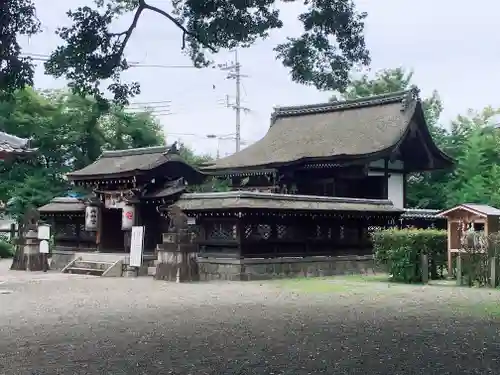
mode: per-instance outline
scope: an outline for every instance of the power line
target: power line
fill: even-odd
[[[130,104],[131,106],[135,105],[140,106],[149,106],[150,104],[157,105],[163,105],[164,102],[166,106],[167,105],[171,105],[169,104],[173,101],[169,100],[163,100],[161,101],[156,101],[138,102],[131,102]]]
[[[153,64],[148,64],[130,61],[128,64],[130,67],[137,68],[154,68],[175,69],[201,69],[191,65],[175,65]],[[45,62],[49,60],[50,56],[48,55],[33,53],[21,53],[21,57],[25,58],[29,58],[35,61],[40,61]]]

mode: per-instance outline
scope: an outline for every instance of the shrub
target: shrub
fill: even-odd
[[[375,260],[380,264],[385,266],[393,281],[409,283],[417,283],[422,282],[421,254],[427,254],[429,262],[429,278],[434,279],[442,277],[447,261],[447,232],[443,230],[427,229],[388,229],[374,232],[372,236]]]
[[[15,249],[13,245],[7,240],[3,239],[0,239],[0,258],[9,258],[13,256],[15,251]]]

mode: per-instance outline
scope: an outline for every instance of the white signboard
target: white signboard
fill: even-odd
[[[99,222],[99,208],[94,206],[87,206],[85,209],[85,230],[88,231],[96,231],[98,230]]]
[[[195,225],[196,223],[196,218],[192,217],[188,217],[187,220],[187,224],[190,225]]]
[[[130,257],[129,266],[136,267],[140,267],[142,264],[143,247],[144,239],[144,226],[132,226],[131,235]]]
[[[38,226],[38,239],[45,240],[49,240],[50,238],[50,226],[46,225],[42,225]]]
[[[47,240],[43,240],[41,241],[40,242],[39,249],[40,253],[44,254],[48,254],[49,252],[49,242]]]

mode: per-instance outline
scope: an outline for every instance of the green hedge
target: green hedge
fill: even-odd
[[[10,243],[10,241],[4,239],[0,239],[0,258],[9,258],[13,256],[15,251],[15,250],[14,246]]]
[[[422,282],[421,254],[427,254],[429,262],[429,279],[436,279],[443,276],[443,272],[446,267],[447,257],[447,233],[445,230],[425,229],[389,229],[374,232],[372,235],[375,259],[379,264],[384,265],[394,281],[409,283],[417,283]]]

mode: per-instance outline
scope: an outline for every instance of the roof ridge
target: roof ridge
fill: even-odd
[[[100,158],[111,157],[115,157],[132,156],[139,155],[167,153],[170,150],[171,146],[149,146],[151,147],[136,148],[120,150],[111,150],[103,151]]]
[[[409,89],[401,91],[364,97],[360,98],[338,101],[306,105],[275,107],[271,117],[272,124],[277,117],[295,115],[312,114],[326,112],[332,112],[340,110],[354,109],[391,103],[396,102],[402,102],[403,106],[402,109],[408,108],[408,99],[415,100],[419,100],[419,90],[417,86],[414,86]]]

